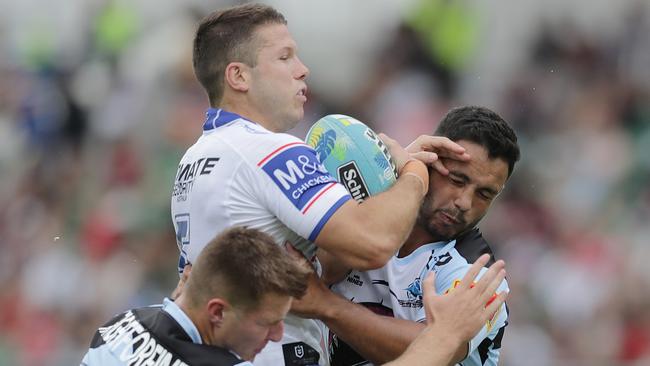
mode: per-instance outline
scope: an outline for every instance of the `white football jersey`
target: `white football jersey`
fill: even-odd
[[[354,270],[341,282],[333,286],[332,290],[356,303],[360,303],[381,314],[424,323],[426,318],[423,300],[422,282],[430,271],[436,272],[435,283],[438,294],[444,294],[454,289],[480,254],[491,251],[476,228],[457,241],[430,243],[421,246],[404,258],[393,256],[383,268],[363,272]],[[501,342],[507,321],[507,313],[505,303],[470,342],[469,356],[461,362],[463,366],[497,365],[501,346]],[[330,346],[333,365],[370,365],[335,336]],[[496,292],[509,291],[505,279],[500,285]],[[488,269],[483,267],[478,277],[482,276]]]
[[[194,262],[203,247],[219,233],[233,226],[244,226],[258,229],[272,236],[280,246],[289,241],[309,258],[314,256],[316,248],[312,242],[335,211],[351,197],[343,186],[336,182],[320,163],[314,150],[296,137],[286,134],[270,132],[261,126],[238,115],[219,109],[209,109],[201,137],[185,154],[179,164],[172,192],[171,211],[180,254],[179,267],[181,271],[185,264]],[[283,355],[291,354],[308,364],[318,364],[309,362],[320,357],[319,364],[326,364],[327,358],[321,347],[322,337],[321,326],[317,321],[289,317],[286,322],[285,334],[281,344],[270,343],[256,359],[255,365],[282,365]]]

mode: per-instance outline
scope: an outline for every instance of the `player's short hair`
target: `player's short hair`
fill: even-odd
[[[253,68],[256,64],[259,45],[255,43],[254,34],[258,26],[269,24],[288,24],[283,15],[270,6],[259,4],[246,4],[213,12],[202,20],[196,32],[193,44],[193,64],[195,75],[207,93],[212,106],[216,106],[220,101],[223,95],[224,85],[224,74],[226,66],[231,62],[242,62]]]
[[[520,151],[517,140],[517,136],[511,127],[503,118],[493,111],[487,108],[478,106],[465,106],[450,110],[443,119],[434,134],[440,136],[444,136],[454,141],[467,140],[482,146],[487,150],[489,159],[502,158],[508,165],[508,178],[512,174],[515,164],[520,158]]]
[[[296,261],[268,235],[258,230],[239,227],[234,227],[223,232],[206,245],[193,265],[192,270],[184,290],[189,301],[194,307],[201,306],[212,298],[219,297],[225,299],[236,308],[255,309],[265,295],[270,294],[299,298],[303,296],[306,290],[309,271]]]

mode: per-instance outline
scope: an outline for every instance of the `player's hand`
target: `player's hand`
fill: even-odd
[[[397,168],[398,172],[400,172],[406,163],[407,161],[411,159],[409,152],[404,149],[397,141],[382,133],[379,133],[378,136],[388,148],[394,163],[395,163]]]
[[[422,186],[422,195],[427,193],[429,186],[429,174],[426,165],[411,156],[405,149],[400,146],[398,142],[385,135],[380,133],[379,136],[389,149],[389,150],[398,170],[399,176],[412,175],[418,178]]]
[[[484,254],[474,263],[456,288],[452,291],[444,295],[437,295],[435,289],[435,275],[432,271],[423,282],[424,294],[424,304],[427,322],[447,334],[459,337],[459,344],[469,341],[494,314],[505,301],[507,293],[503,292],[493,298],[495,292],[505,277],[505,263],[501,260],[495,262],[475,285],[474,280],[482,268],[489,260],[489,255]]]
[[[290,312],[302,318],[318,318],[324,309],[322,308],[328,304],[327,298],[334,295],[320,279],[309,262],[300,251],[296,250],[291,244],[287,242],[285,247],[291,256],[295,259],[300,262],[302,266],[308,267],[312,270],[308,280],[308,286],[305,294],[301,299],[293,298]]]
[[[465,148],[446,137],[439,136],[421,135],[406,147],[406,151],[411,154],[409,156],[415,158],[434,168],[442,175],[447,175],[449,172],[442,162],[440,158],[447,158],[460,161],[470,161],[470,156],[465,150]]]

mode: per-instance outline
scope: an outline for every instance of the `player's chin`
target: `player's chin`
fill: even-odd
[[[304,108],[302,104],[296,106],[292,112],[291,120],[294,122],[294,126],[300,121],[304,118]]]
[[[264,342],[264,344],[259,347],[251,352],[250,354],[250,358],[246,360],[253,361],[258,354],[262,352],[262,351],[265,347],[267,343],[268,342]]]
[[[432,234],[437,237],[442,238],[442,240],[450,240],[455,237],[458,231],[455,227],[445,224],[431,223],[428,226],[428,231]]]
[[[261,348],[258,350],[254,350],[249,352],[245,355],[240,355],[240,357],[244,360],[248,361],[253,362],[256,357],[261,351],[262,350]]]

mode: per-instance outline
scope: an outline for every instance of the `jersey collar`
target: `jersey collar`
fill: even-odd
[[[202,339],[198,330],[194,323],[192,321],[183,311],[179,306],[168,298],[165,298],[163,302],[163,310],[172,316],[176,321],[185,331],[190,337],[194,343],[198,344],[202,344]]]
[[[246,119],[237,114],[221,109],[213,108],[209,108],[206,113],[206,119],[203,125],[203,131],[209,131],[225,125],[235,120],[240,119]]]

